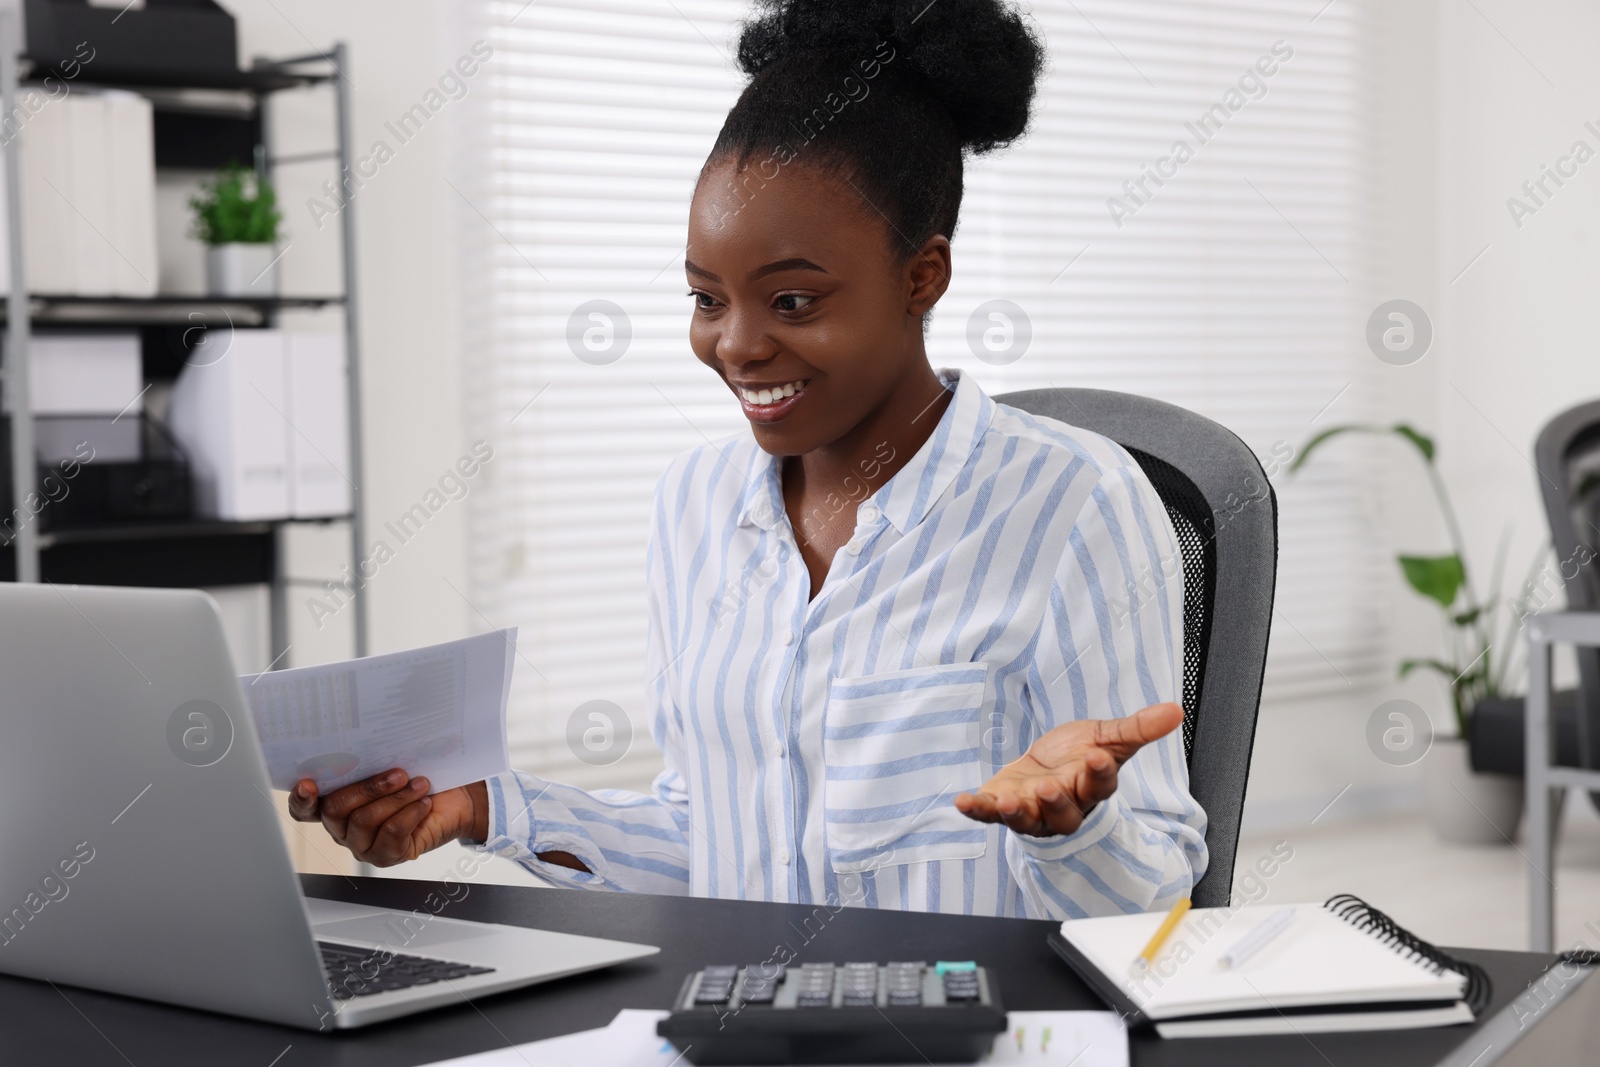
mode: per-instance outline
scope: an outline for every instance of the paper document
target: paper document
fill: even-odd
[[[681,1052],[656,1034],[655,1027],[666,1011],[624,1010],[606,1027],[437,1063],[431,1067],[566,1067],[580,1063],[619,1067],[681,1067],[685,1062]],[[1117,1013],[1096,1011],[1015,1011],[1008,1014],[1009,1032],[996,1038],[995,1049],[981,1064],[1046,1065],[1053,1067],[1129,1067],[1128,1033]]]
[[[244,676],[241,682],[274,788],[289,790],[302,778],[312,778],[322,794],[395,767],[428,778],[435,793],[478,781],[510,769],[504,723],[517,633],[514,628],[418,649],[339,662]]]

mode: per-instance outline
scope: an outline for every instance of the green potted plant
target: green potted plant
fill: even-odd
[[[273,188],[257,172],[232,164],[201,185],[201,192],[188,201],[194,216],[191,235],[202,241],[206,246],[206,276],[209,295],[223,297],[269,297],[277,294],[275,247],[281,218]]]
[[[1504,537],[1497,553],[1486,594],[1482,596],[1468,571],[1459,519],[1437,467],[1434,441],[1406,424],[1390,426],[1351,424],[1332,427],[1313,436],[1303,445],[1288,469],[1295,473],[1330,439],[1352,433],[1379,434],[1404,442],[1421,459],[1452,548],[1444,555],[1399,555],[1396,560],[1409,587],[1436,606],[1444,632],[1443,657],[1405,659],[1398,665],[1401,679],[1420,669],[1439,675],[1447,686],[1455,731],[1454,737],[1437,737],[1423,761],[1424,796],[1431,824],[1440,838],[1460,843],[1506,843],[1514,836],[1525,801],[1521,782],[1513,777],[1472,773],[1467,745],[1470,717],[1478,701],[1509,696],[1516,632],[1524,611],[1500,596],[1506,545]]]

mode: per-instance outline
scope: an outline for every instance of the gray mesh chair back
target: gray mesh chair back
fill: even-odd
[[[1591,401],[1557,415],[1541,432],[1536,443],[1537,469],[1557,562],[1557,579],[1564,589],[1567,609],[1582,611],[1600,611],[1600,511],[1600,401]],[[1600,648],[1575,648],[1579,672],[1577,725],[1579,758],[1583,767],[1600,768]],[[1561,604],[1552,602],[1544,610],[1558,610]],[[1591,794],[1599,805],[1600,794]]]
[[[1164,503],[1181,547],[1184,582],[1183,742],[1189,766],[1191,793],[1207,813],[1209,866],[1191,894],[1195,906],[1224,906],[1228,903],[1259,702],[1274,595],[1277,560],[1277,503],[1271,484],[1253,452],[1227,428],[1180,407],[1135,395],[1092,389],[1059,388],[1015,392],[995,397],[999,402],[1097,433],[1122,445],[1140,465]]]

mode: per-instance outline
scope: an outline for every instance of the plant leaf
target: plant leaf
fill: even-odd
[[[1325,442],[1334,437],[1353,432],[1374,432],[1374,427],[1357,424],[1345,424],[1332,427],[1313,436],[1304,444],[1290,464],[1288,469],[1290,473],[1297,472],[1309,459],[1314,451]]]
[[[194,216],[191,234],[209,245],[237,242],[252,243],[273,243],[282,217],[277,207],[275,191],[253,172],[231,163],[211,179],[201,183],[201,194],[190,198],[189,204]]]
[[[1452,616],[1452,623],[1458,627],[1464,627],[1472,625],[1483,613],[1485,607],[1478,607]],[[1493,606],[1492,601],[1487,607],[1492,610]]]
[[[1427,462],[1432,463],[1435,455],[1435,446],[1433,440],[1417,431],[1407,424],[1396,424],[1393,428],[1393,432],[1411,442],[1422,455]]]
[[[1408,582],[1417,592],[1438,602],[1442,608],[1448,609],[1455,600],[1465,579],[1464,567],[1459,556],[1452,554],[1447,556],[1429,557],[1399,556],[1398,561]]]

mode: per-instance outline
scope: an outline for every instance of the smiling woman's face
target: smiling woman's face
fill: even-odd
[[[796,164],[783,169],[775,179],[766,182],[728,161],[712,165],[703,176],[691,204],[686,270],[695,301],[690,337],[696,356],[721,376],[738,399],[762,448],[775,455],[799,455],[840,442],[892,403],[896,387],[912,382],[919,369],[927,375],[920,318],[943,293],[948,277],[948,242],[935,237],[935,256],[920,255],[903,264],[891,255],[885,221],[845,181]]]

